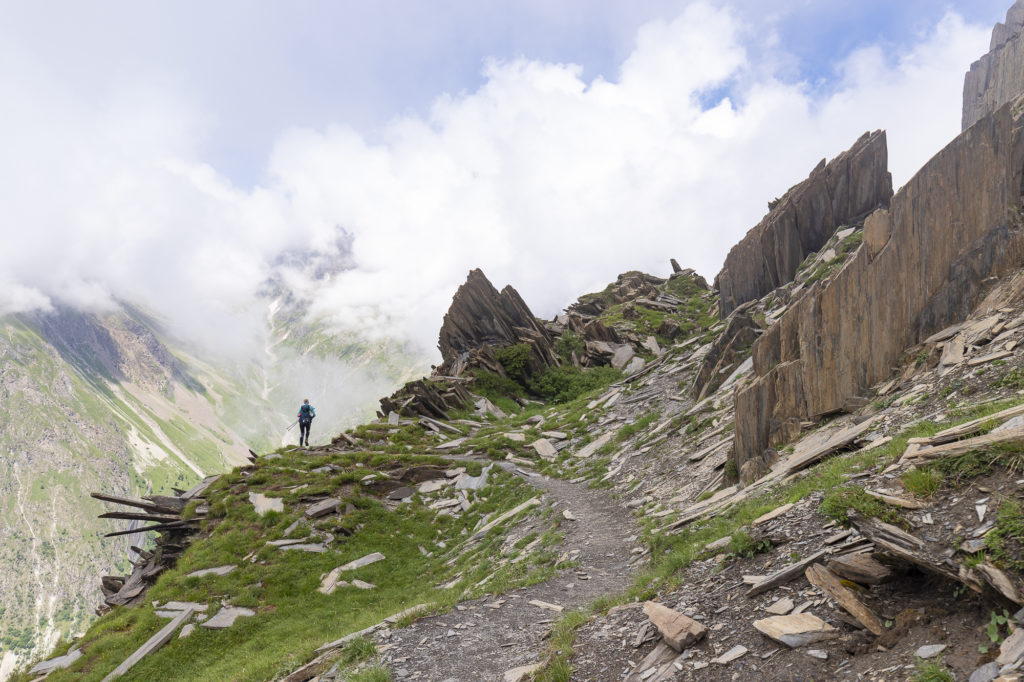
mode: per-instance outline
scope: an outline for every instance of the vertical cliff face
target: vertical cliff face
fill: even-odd
[[[1018,0],[1007,12],[1005,23],[997,23],[993,30],[990,46],[990,52],[974,63],[965,78],[962,120],[962,129],[966,130],[984,117],[992,113],[1024,91],[1024,37],[1020,34],[1024,28],[1024,0]]]
[[[793,188],[771,208],[769,212],[729,253],[716,281],[720,294],[720,311],[723,318],[745,302],[760,298],[774,289],[791,281],[804,258],[824,245],[840,225],[858,222],[877,207],[887,206],[892,194],[892,180],[887,168],[887,144],[884,130],[861,136],[853,147],[826,164],[824,160],[813,170],[808,178]]]
[[[1024,133],[1012,102],[976,123],[944,149],[892,198],[891,209],[871,215],[865,227],[865,243],[832,281],[813,288],[759,339],[753,348],[756,382],[736,395],[736,453],[738,466],[759,455],[768,447],[788,441],[798,433],[800,420],[840,410],[846,398],[862,393],[868,386],[886,377],[903,350],[932,333],[964,317],[979,300],[983,280],[1024,263],[1024,234],[1017,211],[1021,201],[1024,172]]]

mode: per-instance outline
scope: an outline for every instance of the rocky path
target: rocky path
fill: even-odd
[[[600,595],[621,591],[629,586],[636,565],[637,529],[629,513],[604,490],[593,490],[585,483],[574,484],[561,480],[531,476],[527,481],[544,492],[545,499],[559,513],[568,509],[576,520],[564,521],[561,526],[565,536],[559,552],[578,552],[578,566],[561,572],[550,580],[497,596],[461,603],[449,614],[420,620],[408,627],[392,631],[384,643],[393,645],[384,652],[383,658],[396,680],[428,680],[432,682],[481,682],[504,679],[507,671],[539,663],[551,625],[560,615],[557,611],[530,603],[535,600],[562,607],[565,611],[585,605]]]

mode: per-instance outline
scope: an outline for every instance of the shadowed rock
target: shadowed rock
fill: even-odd
[[[729,253],[716,281],[720,294],[720,312],[723,319],[745,302],[757,299],[792,280],[807,255],[819,250],[829,239],[840,225],[857,223],[877,208],[887,206],[892,195],[892,180],[887,168],[887,148],[885,131],[877,131],[860,137],[851,149],[827,163],[823,159],[806,180],[792,188],[780,199],[770,205],[770,211]]]
[[[548,367],[559,364],[548,332],[536,318],[514,288],[507,286],[499,293],[479,269],[473,269],[469,274],[465,283],[457,290],[450,308],[444,318],[439,337],[439,347],[444,361],[438,372],[443,375],[458,376],[470,367],[480,367],[502,375],[506,374],[501,364],[494,359],[492,349],[527,343],[530,350],[525,369],[528,374],[534,374]]]

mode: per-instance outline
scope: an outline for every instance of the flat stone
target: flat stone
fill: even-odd
[[[794,504],[790,503],[781,506],[773,510],[768,512],[754,520],[752,523],[753,526],[758,526],[781,516],[793,508]]]
[[[578,451],[574,456],[581,459],[585,459],[590,457],[599,449],[611,441],[614,435],[613,433],[609,432],[602,435]]]
[[[190,608],[197,612],[204,612],[208,609],[208,605],[204,603],[171,601],[165,604],[155,607],[159,609],[170,611],[183,611]]]
[[[741,645],[736,645],[718,657],[712,660],[711,663],[722,664],[728,664],[742,657],[748,652],[747,648]]]
[[[184,639],[191,635],[195,628],[195,624],[191,623],[186,623],[183,627],[179,634],[179,639]]]
[[[975,670],[969,678],[969,682],[992,682],[1000,676],[1001,665],[995,661],[991,661]]]
[[[266,543],[269,546],[280,547],[284,547],[301,544],[305,543],[310,537],[303,537],[305,538],[289,539],[282,539],[270,541]]]
[[[732,540],[731,536],[726,536],[705,545],[704,550],[706,552],[718,552],[728,548]]]
[[[459,476],[456,480],[455,486],[456,490],[478,490],[486,486],[489,472],[493,466],[489,463],[481,472],[479,476],[474,477],[463,474]]]
[[[329,498],[313,504],[305,511],[305,515],[309,518],[317,518],[337,511],[340,507],[341,501],[336,498]]]
[[[516,432],[509,432],[503,434],[506,439],[516,442],[525,442],[526,438],[525,434]]]
[[[281,546],[280,549],[285,550],[290,550],[303,551],[313,553],[321,553],[327,550],[323,544],[315,543],[301,543],[299,544],[294,544]]]
[[[203,577],[207,575],[213,575],[222,576],[227,574],[234,570],[238,566],[234,565],[227,565],[213,568],[201,569],[190,573],[185,577]]]
[[[385,555],[378,552],[374,552],[340,566],[335,570],[344,571],[354,570],[386,559]]]
[[[451,483],[451,481],[447,479],[435,479],[422,482],[418,486],[418,491],[422,494],[427,494],[439,491]]]
[[[285,511],[285,501],[280,498],[269,498],[261,493],[249,493],[249,499],[257,513],[261,516],[270,511],[281,512]]]
[[[542,663],[537,664],[522,666],[506,671],[503,677],[503,682],[521,682],[529,677],[534,673],[544,667]]]
[[[753,625],[759,632],[776,641],[793,648],[804,646],[828,639],[832,639],[838,636],[838,630],[812,614],[805,613],[774,616],[765,619],[754,621]]]
[[[553,460],[557,455],[557,451],[550,441],[545,438],[541,438],[533,442],[531,445],[542,459],[549,460]]]
[[[556,612],[562,612],[565,607],[540,600],[534,599],[528,602],[529,604],[546,610],[550,610]]]
[[[375,589],[377,585],[356,579],[351,580],[351,585],[359,589],[368,590]]]
[[[807,650],[806,653],[810,656],[820,660],[828,660],[828,653],[823,650]]]
[[[634,356],[635,352],[632,346],[628,344],[622,344],[616,348],[611,359],[610,364],[616,369],[621,370],[625,369]]]
[[[1001,644],[999,655],[996,660],[997,664],[1004,665],[1012,664],[1024,657],[1024,628],[1018,628]]]
[[[48,673],[54,670],[67,668],[82,656],[81,650],[75,648],[64,655],[40,662],[30,670],[30,674],[39,674]]]
[[[934,644],[932,645],[925,645],[918,648],[915,653],[916,656],[922,659],[929,659],[934,657],[943,652],[948,646],[944,644]]]
[[[398,412],[392,411],[387,414],[387,423],[392,426],[398,426],[400,421],[400,416]]]
[[[464,437],[460,438],[457,438],[437,446],[435,449],[442,450],[453,449],[462,445],[467,439]]]
[[[623,371],[628,375],[634,374],[642,370],[646,366],[646,362],[643,358],[635,357],[630,360]]]
[[[765,611],[770,614],[784,616],[790,613],[795,608],[795,604],[792,599],[785,597],[766,607]]]
[[[567,509],[562,511],[562,515],[564,519],[572,521],[576,520],[576,516],[572,512]]]
[[[207,621],[202,623],[201,627],[212,629],[225,629],[231,627],[237,618],[242,617],[251,617],[255,615],[254,611],[250,609],[242,607],[224,607],[215,615]]]
[[[1017,431],[1024,430],[1024,414],[1011,419],[999,426],[993,429],[989,434],[998,434]]]
[[[568,437],[566,432],[558,431],[544,431],[540,434],[544,437],[553,440],[564,440]]]
[[[407,486],[403,486],[391,492],[386,496],[388,500],[396,501],[406,499],[412,496],[415,492],[414,488]]]

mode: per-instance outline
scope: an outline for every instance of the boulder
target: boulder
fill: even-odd
[[[643,607],[643,611],[661,634],[665,642],[676,651],[680,652],[703,638],[707,633],[707,628],[698,622],[681,613],[656,602],[647,601]]]
[[[715,281],[720,293],[720,313],[723,319],[745,302],[757,299],[792,280],[806,256],[821,249],[840,226],[854,224],[878,208],[888,206],[893,191],[891,177],[887,169],[887,148],[885,131],[877,131],[861,137],[851,148],[828,163],[822,160],[806,180],[789,190],[729,253]]]
[[[801,613],[792,615],[774,616],[765,619],[754,621],[753,626],[764,635],[778,642],[793,648],[804,646],[828,639],[832,639],[838,636],[838,630],[811,613]]]

